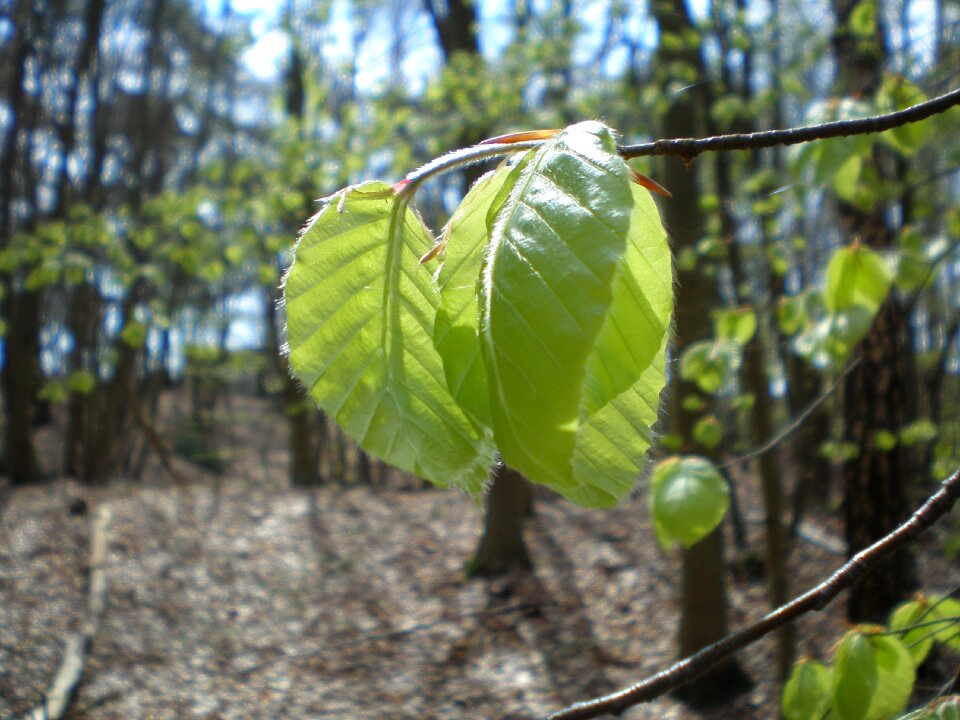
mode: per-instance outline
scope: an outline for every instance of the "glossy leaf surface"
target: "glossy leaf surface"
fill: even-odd
[[[657,210],[646,191],[631,185],[629,168],[618,155],[610,131],[598,123],[583,123],[569,128],[534,152],[523,164],[491,219],[491,242],[483,270],[480,289],[480,343],[489,378],[494,436],[504,460],[535,481],[547,484],[578,503],[591,506],[610,505],[629,490],[643,466],[663,383],[663,356],[672,303],[672,275],[669,251]]]

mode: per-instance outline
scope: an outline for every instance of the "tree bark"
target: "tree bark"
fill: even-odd
[[[5,423],[3,467],[13,484],[31,483],[41,478],[42,472],[35,449],[32,428],[35,389],[39,378],[39,296],[21,287],[15,274],[3,274],[3,288],[2,315],[7,324],[7,333],[4,339],[2,380]],[[18,157],[25,168],[29,161],[18,148],[18,138],[29,129],[26,121],[28,102],[25,91],[26,67],[36,31],[31,0],[19,0],[14,11],[13,41],[8,56],[4,58],[13,68],[11,83],[7,90],[8,107],[12,109],[12,117],[0,150],[0,249],[8,248],[16,226],[12,211],[16,187],[16,170]]]
[[[682,614],[678,637],[678,656],[684,657],[727,635],[727,594],[722,529],[718,529],[682,554],[681,596]],[[657,180],[673,193],[673,198],[662,203],[662,215],[676,254],[696,245],[703,233],[704,220],[700,205],[696,167],[689,169],[676,158],[657,158]],[[695,271],[678,272],[678,289],[675,306],[675,336],[671,358],[677,358],[687,345],[711,335],[709,311],[720,305],[715,283]],[[658,137],[695,137],[703,134],[708,101],[705,84],[698,83],[673,96],[658,131]],[[745,675],[734,659],[688,685],[679,696],[695,704],[700,698],[712,698],[715,703],[731,697],[749,685]],[[698,392],[695,387],[680,380],[677,373],[671,373],[670,431],[682,437],[685,445],[689,443],[698,414],[685,411],[680,403],[686,394]],[[695,27],[684,0],[656,0],[652,7],[661,33],[679,37]],[[672,81],[668,68],[676,66],[696,67],[701,77],[707,77],[698,46],[685,46],[668,49],[661,45],[657,59],[660,67],[666,69],[659,81],[664,88]]]
[[[844,515],[848,554],[852,556],[893,530],[908,514],[906,465],[902,446],[898,443],[891,450],[880,447],[876,440],[880,431],[895,433],[904,425],[906,402],[904,394],[907,380],[906,356],[914,350],[901,341],[903,305],[891,290],[866,337],[858,349],[863,359],[849,378],[845,390],[845,440],[859,448],[858,456],[844,464]],[[847,26],[856,2],[852,0],[833,0],[837,29],[832,40],[839,68],[838,86],[841,93],[850,96],[872,96],[878,88],[885,59],[885,42],[881,17],[872,43],[853,35]],[[850,592],[847,616],[854,621],[884,621],[892,607],[916,587],[915,561],[910,550],[900,550],[880,564]],[[890,249],[895,243],[895,233],[887,226],[883,205],[864,211],[842,203],[839,209],[842,228],[852,242],[858,238],[880,251]],[[880,148],[875,153],[876,166],[883,172],[885,156]]]
[[[492,485],[486,497],[486,512],[484,518],[484,530],[478,550],[467,566],[467,576],[472,577],[490,577],[504,574],[515,569],[530,569],[532,565],[523,537],[524,522],[531,509],[532,490],[527,480],[517,471],[499,462],[492,471]]]

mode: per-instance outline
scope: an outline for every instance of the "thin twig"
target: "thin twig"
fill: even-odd
[[[858,553],[821,584],[748,626],[708,646],[678,662],[669,668],[623,690],[604,696],[572,705],[550,716],[548,720],[585,720],[609,713],[617,716],[629,707],[652,700],[692,680],[732,654],[807,613],[821,610],[843,591],[856,583],[881,559],[916,538],[950,510],[960,495],[960,469],[942,482],[939,490],[933,495],[903,524],[868,548]]]
[[[62,661],[45,694],[43,702],[28,713],[23,720],[58,720],[65,715],[83,674],[86,660],[106,607],[107,583],[105,567],[108,544],[108,534],[113,516],[112,509],[105,504],[99,508],[92,525],[87,606],[80,629],[66,638]]]
[[[752,150],[776,146],[785,146],[832,138],[877,133],[922,120],[945,111],[960,104],[960,87],[943,95],[898,111],[871,117],[830,122],[808,127],[723,135],[700,139],[694,138],[663,139],[652,142],[618,147],[620,155],[626,159],[644,156],[661,155],[674,155],[689,160],[703,153],[740,150]]]
[[[862,355],[853,360],[833,382],[830,386],[810,402],[807,406],[788,426],[781,430],[761,445],[718,466],[721,470],[740,463],[745,462],[764,454],[776,447],[802,426],[805,422],[841,385],[846,378],[862,362]]]

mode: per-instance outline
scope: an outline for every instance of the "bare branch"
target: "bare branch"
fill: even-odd
[[[773,611],[761,619],[676,663],[669,668],[634,685],[606,696],[574,704],[550,716],[548,720],[585,720],[609,713],[617,716],[627,708],[656,698],[692,680],[732,654],[809,612],[821,610],[843,591],[856,583],[881,559],[916,538],[950,510],[960,495],[960,468],[954,474],[942,482],[939,490],[933,495],[905,522],[889,534],[853,557],[825,581],[789,603]]]
[[[618,147],[620,155],[626,159],[655,155],[674,155],[690,160],[705,152],[714,152],[740,150],[752,150],[783,145],[792,145],[818,140],[856,135],[877,133],[925,119],[960,105],[960,87],[939,97],[891,113],[866,118],[836,121],[808,127],[716,136],[702,139],[690,138],[664,139],[653,142]]]

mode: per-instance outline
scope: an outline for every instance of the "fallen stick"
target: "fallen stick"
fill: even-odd
[[[63,659],[49,686],[41,703],[24,716],[24,720],[59,720],[64,716],[83,674],[85,659],[91,647],[106,606],[107,592],[107,581],[105,567],[107,548],[107,536],[113,513],[108,505],[100,507],[92,524],[89,572],[89,584],[86,611],[79,630],[69,635],[65,642]]]

